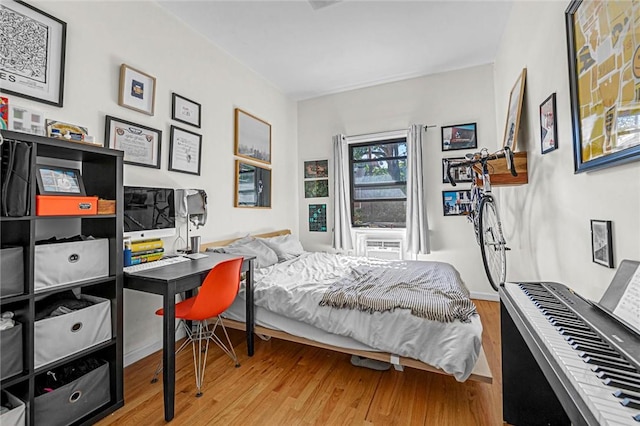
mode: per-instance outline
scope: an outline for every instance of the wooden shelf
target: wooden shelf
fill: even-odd
[[[491,182],[491,185],[496,187],[503,186],[514,186],[528,184],[527,158],[527,151],[522,152],[514,152],[514,160],[517,176],[512,176],[511,171],[507,169],[506,160],[504,159],[490,160],[487,164]],[[474,171],[481,174],[480,165],[474,165]],[[481,179],[479,178],[477,183],[481,185]]]

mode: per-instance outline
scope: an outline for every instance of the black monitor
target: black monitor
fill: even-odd
[[[133,240],[151,239],[174,236],[176,232],[175,213],[174,190],[169,188],[124,186],[124,237],[129,237]]]

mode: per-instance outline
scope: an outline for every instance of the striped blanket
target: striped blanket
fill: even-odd
[[[437,262],[404,261],[378,267],[367,265],[356,266],[350,274],[331,285],[322,298],[320,305],[338,308],[357,309],[366,313],[392,311],[397,308],[409,309],[414,316],[442,322],[450,322],[457,320],[469,323],[471,315],[476,314],[476,308],[469,297],[469,293],[456,270],[449,264]]]

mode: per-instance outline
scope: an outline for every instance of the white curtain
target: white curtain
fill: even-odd
[[[333,146],[334,156],[333,160],[334,168],[334,221],[333,248],[337,250],[350,250],[352,246],[350,215],[349,176],[348,150],[344,135],[340,134],[333,137]]]
[[[406,222],[407,244],[407,252],[414,254],[426,254],[430,253],[427,218],[424,201],[423,176],[423,162],[422,149],[424,126],[415,124],[409,128],[407,139],[407,159],[408,163],[407,172],[407,203]]]

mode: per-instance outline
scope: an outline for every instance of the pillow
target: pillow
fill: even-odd
[[[256,257],[255,264],[256,268],[264,268],[272,265],[278,262],[278,256],[271,248],[261,241],[255,239],[248,240],[243,243],[239,244],[239,240],[224,248],[225,253],[241,255],[252,255]]]
[[[293,259],[304,253],[304,249],[298,239],[290,234],[269,238],[259,238],[258,240],[263,242],[275,252],[280,262]]]

